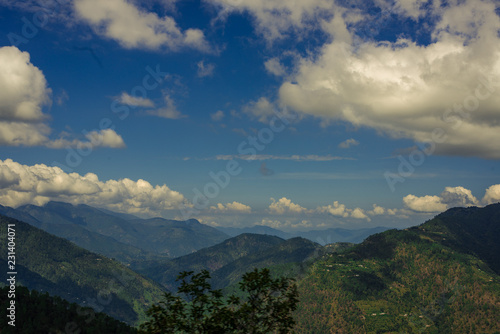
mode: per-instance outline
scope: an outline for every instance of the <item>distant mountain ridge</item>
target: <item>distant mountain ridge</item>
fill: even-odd
[[[218,243],[228,238],[226,234],[206,225],[201,224],[195,220],[191,220],[184,222],[159,218],[143,219],[130,215],[106,212],[86,205],[75,205],[59,202],[50,202],[43,206],[25,205],[16,209],[0,206],[0,213],[29,223],[50,233],[67,239],[82,247],[130,265],[141,261],[156,260],[181,256]]]
[[[250,233],[272,235],[285,239],[290,239],[296,237],[302,237],[323,245],[340,242],[360,243],[370,235],[388,230],[390,228],[381,226],[370,228],[355,229],[335,228],[331,228],[319,230],[299,231],[292,233],[286,232],[263,225],[255,225],[251,227],[236,228],[232,227],[218,227],[216,228],[233,237],[245,233]]]

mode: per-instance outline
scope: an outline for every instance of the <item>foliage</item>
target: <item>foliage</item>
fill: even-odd
[[[206,269],[197,274],[190,272],[183,272],[177,277],[181,282],[178,293],[184,295],[185,299],[167,292],[163,301],[151,307],[147,313],[152,319],[140,326],[144,333],[246,333],[289,333],[295,324],[292,314],[298,302],[298,295],[296,286],[291,279],[283,278],[272,279],[268,268],[256,269],[243,275],[240,288],[247,295],[243,298],[231,295],[224,298],[220,290],[213,290],[208,282],[210,275]]]
[[[78,333],[82,334],[99,333],[114,333],[127,334],[137,333],[136,329],[129,326],[102,313],[96,313],[90,308],[83,308],[74,303],[70,303],[56,296],[50,296],[46,293],[40,293],[35,290],[30,291],[28,288],[21,286],[16,286],[16,318],[15,327],[7,324],[10,319],[5,316],[0,317],[0,326],[2,334],[20,333],[25,334],[66,333]],[[10,300],[7,296],[9,287],[0,289],[0,308],[4,311],[10,304]]]

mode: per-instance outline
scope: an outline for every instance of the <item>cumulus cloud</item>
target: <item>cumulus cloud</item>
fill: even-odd
[[[352,218],[361,219],[365,219],[369,221],[371,220],[365,213],[361,208],[357,208],[353,209],[350,215]]]
[[[349,215],[350,210],[348,210],[344,204],[340,204],[338,201],[334,201],[332,205],[323,206],[317,208],[317,211],[321,213],[327,213],[334,216],[342,217],[346,218],[350,216]]]
[[[500,202],[500,184],[496,184],[489,187],[486,191],[484,196],[482,200],[484,204],[491,204],[495,203]]]
[[[224,117],[225,116],[223,111],[221,110],[219,110],[214,113],[210,114],[211,119],[214,121],[221,121]]]
[[[82,175],[75,173],[65,173],[62,169],[41,164],[32,166],[22,165],[9,159],[0,162],[0,204],[15,207],[26,204],[42,205],[52,200],[62,201],[77,204],[87,204],[92,206],[101,207],[120,212],[153,215],[159,215],[164,211],[176,209],[182,204],[186,204],[186,200],[182,194],[172,190],[165,185],[158,185],[154,186],[142,179],[135,181],[128,179],[101,181],[96,174],[90,173]]]
[[[373,210],[368,211],[367,213],[373,216],[380,215],[384,215],[386,213],[386,209],[382,207],[375,204],[373,204]]]
[[[342,142],[337,146],[340,148],[346,149],[351,147],[359,145],[359,142],[356,140],[352,138],[351,138]]]
[[[269,208],[269,212],[273,214],[283,215],[283,214],[287,213],[296,214],[305,213],[309,210],[299,205],[294,203],[289,199],[285,197],[283,197],[277,201],[273,198],[271,198],[272,203],[270,204]]]
[[[317,207],[315,212],[320,213],[325,213],[333,216],[345,218],[365,219],[368,221],[372,221],[366,214],[364,210],[360,208],[350,209],[345,206],[347,205],[342,204],[335,200],[332,204],[325,206]]]
[[[123,104],[135,107],[154,107],[154,102],[149,99],[141,97],[134,97],[125,92],[123,92],[118,99],[118,101],[122,104]]]
[[[20,51],[17,47],[0,47],[0,145],[11,146],[43,146],[51,148],[61,148],[69,146],[83,146],[95,148],[100,147],[108,147],[117,148],[125,146],[123,138],[111,129],[94,130],[85,135],[87,141],[82,141],[78,139],[70,139],[63,137],[54,140],[49,137],[52,131],[47,122],[50,117],[42,112],[43,107],[51,104],[51,91],[41,70],[31,63],[29,53]]]
[[[35,66],[30,61],[30,55],[26,52],[21,52],[17,47],[0,47],[0,122],[4,125],[12,125],[18,127],[19,131],[23,126],[26,129],[35,129],[37,123],[39,124],[46,120],[47,116],[42,111],[42,107],[51,103],[50,96],[52,92],[48,86],[42,71]],[[7,135],[2,131],[1,142],[5,144],[10,142],[22,144],[26,143],[31,144],[42,141],[49,129],[42,129],[30,137],[21,135],[15,139],[15,134]],[[21,134],[25,134],[24,130]]]
[[[101,147],[116,148],[122,148],[126,147],[122,137],[118,134],[112,129],[103,129],[98,131],[94,130],[85,134],[86,141],[82,141],[77,139],[69,140],[65,138],[61,138],[56,140],[48,141],[45,145],[46,147],[58,149],[68,147],[76,147],[84,150],[89,149],[93,149]]]
[[[447,205],[444,203],[442,203],[442,199],[438,196],[432,196],[428,195],[420,197],[413,195],[409,194],[403,198],[403,203],[404,201],[405,206],[414,211],[431,213],[432,212],[439,212],[443,211],[447,209]]]
[[[459,186],[457,187],[446,187],[444,191],[440,195],[443,203],[445,203],[449,208],[454,207],[460,207],[475,206],[479,204],[479,202],[469,189]]]
[[[250,213],[251,211],[251,207],[247,205],[234,201],[234,202],[225,204],[219,203],[215,206],[211,206],[209,210],[220,212],[224,212],[245,213]]]
[[[361,5],[347,3],[317,0],[298,1],[244,0],[235,1],[228,5],[226,0],[217,0],[225,14],[247,12],[254,17],[256,30],[270,41],[281,39],[296,33],[303,37],[308,33],[319,30],[329,36],[324,44],[296,60],[292,75],[286,78],[279,90],[279,102],[303,114],[318,117],[324,125],[336,120],[346,121],[356,126],[368,127],[395,138],[408,138],[420,143],[436,142],[435,153],[445,155],[474,156],[500,160],[500,121],[500,97],[498,93],[500,72],[500,21],[494,1],[479,0],[449,1],[443,7],[439,1],[431,2],[419,0],[376,1],[382,13],[390,13],[402,20],[417,20],[424,16],[432,19],[431,24],[420,27],[422,33],[429,35],[431,41],[427,46],[402,36],[397,41],[375,41],[373,37],[389,23],[388,18],[372,25],[372,15]],[[270,102],[263,98],[249,105],[248,110],[262,121],[269,115]],[[268,60],[265,65],[271,73],[280,71],[275,60]],[[438,128],[444,131],[443,139],[436,139],[432,132]]]
[[[256,101],[252,101],[247,104],[243,108],[243,112],[251,116],[259,121],[263,123],[268,123],[270,118],[275,115],[276,110],[274,104],[265,97],[261,97]]]
[[[201,61],[197,63],[197,76],[201,78],[205,77],[212,76],[215,69],[215,65],[213,64],[205,64],[204,61]]]
[[[453,207],[461,207],[476,206],[480,204],[480,203],[470,190],[460,186],[455,187],[445,187],[445,189],[439,196],[433,195],[434,196],[428,195],[420,197],[410,194],[404,197],[403,201],[406,207],[417,212],[440,212]]]
[[[316,28],[319,21],[318,16],[326,10],[331,10],[333,6],[333,2],[325,0],[292,0],[288,1],[274,0],[240,0],[236,1],[218,0],[204,0],[212,4],[219,4],[222,9],[219,16],[223,18],[232,13],[238,13],[247,12],[253,16],[257,30],[267,41],[271,43],[276,40],[282,39],[290,35],[290,33],[303,33]]]
[[[286,70],[277,58],[271,58],[264,63],[266,70],[270,73],[276,76],[282,76],[286,74]]]
[[[146,112],[147,114],[160,117],[162,118],[171,119],[178,119],[182,118],[187,117],[187,116],[181,113],[177,108],[174,101],[168,93],[164,97],[165,104],[164,107],[158,109],[148,110]]]
[[[327,120],[345,120],[357,126],[367,126],[396,138],[409,138],[419,142],[433,142],[433,129],[442,128],[447,136],[435,146],[438,154],[476,156],[499,159],[500,153],[498,143],[500,139],[500,124],[497,120],[499,115],[500,94],[493,94],[497,89],[500,72],[500,61],[497,55],[500,51],[500,43],[497,32],[500,28],[500,20],[495,11],[493,2],[468,0],[439,10],[440,17],[433,34],[434,42],[425,46],[418,44],[414,41],[402,38],[395,42],[359,41],[348,28],[349,24],[340,14],[323,26],[334,36],[333,41],[325,44],[314,58],[302,58],[296,75],[287,82],[283,83],[279,91],[281,102],[298,111]]]
[[[182,31],[173,18],[168,16],[160,17],[155,12],[147,12],[124,0],[110,0],[106,1],[94,0],[74,0],[74,9],[77,16],[82,20],[92,26],[97,34],[107,37],[116,41],[122,46],[129,49],[136,48],[158,49],[163,48],[176,51],[183,47],[187,47],[209,52],[210,48],[203,33],[200,29],[189,29]]]

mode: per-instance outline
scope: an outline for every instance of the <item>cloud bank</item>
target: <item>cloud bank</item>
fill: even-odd
[[[82,176],[76,173],[65,173],[62,169],[41,164],[30,166],[20,164],[9,159],[0,162],[0,204],[15,207],[26,204],[42,205],[52,200],[61,201],[77,204],[87,204],[92,206],[104,208],[119,212],[150,215],[163,215],[167,211],[177,209],[179,205],[183,204],[187,201],[182,194],[169,188],[165,185],[158,185],[154,186],[142,179],[136,181],[126,178],[118,180],[101,181],[96,174],[90,173]]]

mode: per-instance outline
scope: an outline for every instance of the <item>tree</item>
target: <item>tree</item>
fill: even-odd
[[[289,333],[296,324],[291,314],[296,308],[298,301],[298,293],[294,280],[282,277],[275,279],[271,278],[269,269],[265,268],[261,270],[256,269],[243,275],[242,280],[238,285],[245,296],[240,298],[234,295],[223,297],[221,290],[213,290],[208,282],[210,275],[207,270],[203,270],[199,273],[187,272],[180,273],[177,279],[181,284],[178,290],[178,296],[166,291],[163,301],[151,307],[146,313],[151,319],[140,326],[142,333],[191,333],[195,334],[218,333],[243,333],[247,334],[274,333]]]

